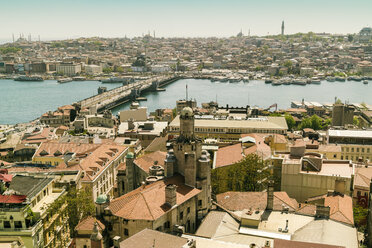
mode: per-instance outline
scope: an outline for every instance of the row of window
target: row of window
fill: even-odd
[[[368,159],[369,161],[370,157],[369,156],[365,157],[365,156],[357,156],[353,157],[355,156],[350,156],[350,160],[355,161],[353,160],[357,160],[360,158],[358,157],[362,158],[362,160]],[[349,160],[349,156],[347,155],[346,154],[345,159],[345,160]],[[343,154],[341,157],[341,160],[343,160],[344,158]]]
[[[281,134],[286,132],[283,130],[276,130],[256,129],[247,129],[231,128],[233,129],[228,128],[227,130],[223,128],[200,128],[196,127],[195,130],[195,132],[207,133],[235,133],[239,134],[244,133],[276,133]],[[179,127],[171,127],[171,130],[174,131],[179,131]]]
[[[366,150],[368,154],[369,152],[370,154],[370,148],[358,148],[358,147],[354,149],[354,147],[350,147],[352,148],[350,150],[349,147],[343,147],[341,148],[342,152],[350,152],[348,151],[355,152],[355,150],[358,154],[361,151],[363,154]]]

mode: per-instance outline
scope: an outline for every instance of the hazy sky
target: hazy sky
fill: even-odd
[[[157,37],[185,37],[228,36],[235,35],[242,29],[243,33],[247,35],[249,28],[252,35],[279,34],[281,25],[281,20],[285,20],[285,33],[307,32],[356,33],[363,27],[372,25],[372,0],[229,0],[136,0],[130,1],[122,0],[0,0],[0,40],[11,40],[13,32],[17,38],[21,32],[27,37],[29,32],[35,40],[39,34],[42,39],[58,39],[94,36],[108,37],[139,36],[150,31],[155,31]]]

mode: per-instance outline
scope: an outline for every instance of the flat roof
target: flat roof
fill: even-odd
[[[211,119],[207,120],[201,119],[195,119],[195,127],[200,127],[223,128],[242,128],[265,129],[276,129],[287,130],[288,128],[286,121],[284,117],[264,117],[260,118],[250,118],[246,120],[231,120],[225,119],[227,120]],[[171,127],[180,127],[180,120],[178,115],[169,125]]]
[[[328,130],[328,135],[331,137],[339,137],[356,138],[361,138],[372,139],[372,130]]]

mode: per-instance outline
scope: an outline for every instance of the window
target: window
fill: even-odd
[[[126,227],[124,230],[124,234],[125,236],[129,236],[129,231]]]
[[[345,159],[344,158],[342,154],[341,156],[341,160]]]
[[[15,228],[22,228],[22,222],[20,221],[14,221],[14,224]]]
[[[10,221],[4,221],[4,228],[11,228]]]
[[[354,152],[354,148],[351,148],[351,152]]]
[[[187,212],[189,215],[190,211],[190,207],[187,208]]]
[[[202,206],[202,200],[198,200],[198,206]]]
[[[166,229],[170,228],[170,222],[168,221],[164,223],[164,229]]]
[[[183,220],[183,210],[180,214],[180,220]]]
[[[361,196],[361,192],[359,191],[357,191],[357,196],[360,197]]]
[[[357,148],[356,151],[359,152],[359,148]]]
[[[333,158],[336,158],[336,154],[335,155],[334,153]]]
[[[366,152],[365,151],[364,147],[363,149],[362,147],[362,153]]]

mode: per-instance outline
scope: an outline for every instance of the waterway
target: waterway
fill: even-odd
[[[322,103],[332,103],[336,97],[351,103],[359,103],[364,102],[372,105],[372,80],[366,85],[361,82],[348,81],[346,82],[328,82],[324,81],[319,85],[310,84],[305,86],[295,85],[287,85],[273,86],[260,81],[256,81],[233,83],[212,82],[209,80],[183,79],[166,86],[166,91],[154,92],[150,92],[144,95],[148,100],[140,102],[140,105],[147,106],[150,112],[160,108],[174,108],[177,100],[186,98],[186,85],[188,85],[188,94],[189,98],[195,98],[199,106],[203,102],[215,101],[216,99],[220,105],[241,106],[250,105],[265,108],[277,102],[279,108],[288,108],[293,100],[301,101],[303,98],[307,101],[314,101]],[[96,81],[76,81],[59,85],[56,81],[50,80],[42,82],[19,82],[11,80],[0,80],[0,124],[12,124],[30,121],[38,117],[49,110],[54,110],[59,106],[70,104],[96,94],[98,86],[105,86],[110,89],[120,86],[117,84],[102,84]],[[113,109],[113,114],[117,114],[120,111],[129,107],[129,102]]]

